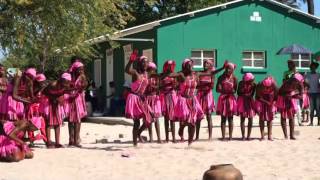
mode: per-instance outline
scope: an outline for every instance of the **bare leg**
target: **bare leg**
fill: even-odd
[[[188,140],[188,145],[191,145],[192,144],[195,132],[195,126],[191,124],[188,124],[188,137],[189,135]]]
[[[245,140],[245,118],[243,117],[241,117],[241,123],[240,124],[242,136],[242,140]]]
[[[309,111],[306,111],[306,122],[309,122]]]
[[[251,133],[253,121],[253,118],[248,118],[248,129],[247,140],[250,140]]]
[[[261,137],[260,140],[264,140],[264,130],[265,122],[260,118],[259,122],[260,128]]]
[[[46,128],[47,142],[46,144],[47,148],[51,148],[52,147],[51,136],[50,126],[47,126]]]
[[[149,138],[149,142],[152,143],[153,141],[153,135],[152,128],[152,124],[150,124],[149,128],[148,126]]]
[[[160,143],[161,143],[160,129],[159,125],[159,121],[157,118],[155,122],[155,126],[157,137],[157,142]]]
[[[228,117],[228,121],[229,131],[229,140],[232,140],[233,128],[233,117]]]
[[[207,116],[208,126],[209,140],[213,139],[212,138],[212,127],[213,129],[212,124],[212,119],[211,114],[208,114]]]
[[[180,123],[180,125],[178,133],[181,139],[181,141],[184,141],[184,129],[186,125],[184,123]]]
[[[77,147],[81,147],[80,142],[80,136],[81,122],[79,123],[74,123],[75,125],[75,134],[74,135],[75,139],[74,140],[76,148]]]
[[[289,119],[290,133],[290,138],[291,140],[295,140],[296,138],[294,136],[294,130],[295,124],[294,119]]]
[[[221,128],[222,136],[222,140],[225,140],[225,135],[226,121],[226,117],[221,116]]]
[[[285,139],[288,139],[287,132],[287,128],[286,125],[287,127],[286,119],[282,118],[281,119],[281,124]]]
[[[268,121],[267,123],[268,129],[268,140],[272,140],[271,141],[273,140],[272,135],[272,121]]]
[[[147,126],[144,122],[141,127],[140,127],[138,131],[138,135],[139,141],[143,143],[144,141],[141,136],[142,132],[146,129],[147,129]]]
[[[140,120],[138,119],[136,119],[135,118],[132,132],[133,136],[133,145],[136,146],[137,146],[138,142],[137,144],[138,133],[140,125]]]
[[[1,156],[0,161],[9,162],[18,162],[24,159],[25,157],[25,153],[20,150],[17,151],[11,155],[7,157],[2,157]]]
[[[55,147],[57,148],[61,148],[62,146],[60,143],[60,126],[58,125],[54,127],[55,135]]]
[[[173,143],[176,143],[175,132],[175,122],[174,121],[170,121],[171,132],[172,134],[172,139]]]
[[[74,125],[75,127],[74,123],[70,122],[68,122],[69,137],[69,146],[73,146],[75,144],[74,139],[75,139],[74,136],[75,136],[74,133],[75,128]]]
[[[302,114],[302,122],[306,122],[305,119],[306,119],[305,115],[306,117],[306,113],[303,109]]]
[[[320,126],[320,117],[318,117],[318,126]]]
[[[164,119],[165,131],[166,142],[169,142],[169,120],[166,116]]]
[[[197,121],[196,124],[196,136],[195,141],[199,140],[200,126],[201,128],[201,121]]]

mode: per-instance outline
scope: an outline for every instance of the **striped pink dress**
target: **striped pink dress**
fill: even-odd
[[[62,124],[65,112],[63,104],[64,103],[64,99],[63,94],[64,96],[64,90],[59,90],[49,89],[48,88],[46,96],[47,95],[49,99],[48,114],[48,125],[51,126],[59,126]]]
[[[162,113],[166,118],[172,121],[176,120],[174,118],[175,111],[174,110],[174,109],[177,102],[177,94],[175,88],[175,82],[176,84],[175,78],[167,77],[166,77],[160,81],[161,87],[160,93],[160,97]]]
[[[71,94],[71,96],[75,96],[75,98],[70,101],[68,109],[69,117],[69,121],[75,123],[80,123],[83,117],[84,118],[87,114],[87,112],[85,98],[85,93],[82,89],[81,91],[73,91]],[[75,88],[80,89],[83,87],[83,83],[80,78],[79,76],[75,81],[74,84]]]
[[[148,85],[145,92],[146,96],[146,100],[149,107],[150,115],[151,113],[152,118],[159,118],[161,115],[161,105],[160,98],[158,94],[158,85],[159,87],[158,78],[157,76],[152,76],[148,78],[150,79],[149,80]]]
[[[244,81],[240,81],[238,89],[238,94],[237,105],[238,113],[241,117],[246,118],[253,118],[255,115],[255,102],[253,97],[255,89],[255,85],[250,83],[251,84],[249,84]]]
[[[199,77],[198,92],[197,97],[200,104],[204,113],[207,114],[211,114],[215,109],[215,104],[212,90],[214,86],[214,80],[212,76],[201,76]]]
[[[258,86],[262,86],[261,90],[262,89],[260,93],[255,96],[257,96],[255,104],[256,110],[259,116],[259,119],[263,121],[271,121],[274,119],[274,115],[276,111],[276,108],[274,104],[275,98],[275,92],[273,88],[271,87],[266,87],[261,85],[263,84],[259,84]],[[260,100],[262,98],[267,101],[272,103],[272,105],[270,106]]]
[[[8,80],[5,78],[0,78],[0,85],[3,89],[7,89],[3,92],[1,92],[0,99],[0,118],[7,120],[8,118],[7,113],[8,115],[8,95],[7,91],[8,85]]]
[[[8,96],[7,103],[8,103],[7,106],[8,119],[11,121],[16,121],[14,120],[22,119],[24,116],[24,104],[13,99],[13,84],[11,83],[9,83],[7,89],[7,98]]]
[[[189,123],[193,125],[198,121],[202,120],[204,118],[204,114],[196,96],[197,86],[197,82],[195,73],[194,72],[191,76],[187,76],[184,82],[180,83],[179,90],[180,90],[178,100],[176,105],[174,109],[175,113],[175,118],[180,121],[183,122]]]
[[[224,75],[222,75],[221,78],[222,78],[221,83],[222,88],[222,92],[219,97],[218,99],[217,110],[217,114],[222,116],[225,117],[232,117],[233,115],[237,115],[237,107],[236,96],[235,98],[234,94],[228,94],[223,92],[228,92],[232,91],[236,83],[234,78],[233,77],[229,78]]]
[[[143,118],[146,123],[149,124],[151,123],[151,117],[150,112],[148,109],[149,107],[146,100],[145,95],[145,91],[148,85],[148,81],[147,74],[142,74],[144,75],[139,75],[141,76],[139,80],[137,80],[131,84],[131,92],[128,96],[126,102],[125,114],[126,118],[129,118],[134,120],[138,120],[142,118]]]

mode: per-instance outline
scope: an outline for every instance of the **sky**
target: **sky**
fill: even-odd
[[[315,6],[315,16],[316,16],[320,17],[320,0],[314,0]],[[302,2],[298,4],[301,6],[301,10],[304,10],[302,11],[307,12],[307,4],[306,4]],[[0,59],[4,58],[3,57],[2,53],[0,51]]]

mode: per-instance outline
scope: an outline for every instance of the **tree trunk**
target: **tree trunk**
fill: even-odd
[[[307,0],[308,12],[309,14],[314,15],[314,0]]]

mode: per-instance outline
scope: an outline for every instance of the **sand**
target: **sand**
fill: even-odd
[[[73,148],[51,149],[44,148],[43,143],[39,142],[34,150],[35,155],[34,159],[22,161],[18,163],[0,163],[0,180],[118,180],[126,179],[133,180],[201,180],[204,172],[213,164],[220,164],[231,163],[243,173],[244,179],[249,180],[263,179],[270,180],[276,179],[283,180],[320,179],[320,150],[320,127],[296,126],[297,141],[284,140],[279,120],[275,120],[273,131],[274,141],[259,141],[259,128],[255,126],[252,132],[253,141],[240,141],[239,118],[235,119],[234,137],[238,139],[227,142],[222,142],[217,139],[221,136],[219,125],[219,117],[214,117],[213,141],[207,141],[206,121],[202,122],[200,141],[195,143],[189,148],[186,143],[174,143],[163,144],[151,143],[139,144],[138,148],[132,147],[131,133],[132,127],[119,125],[110,126],[99,124],[83,123],[81,133],[83,149]],[[67,125],[62,128],[62,143],[67,145]],[[164,138],[164,129],[162,124],[162,138]],[[95,143],[101,139],[105,143]],[[124,138],[119,138],[119,134],[123,134]],[[130,157],[121,157],[129,153]],[[257,125],[257,119],[254,124]]]

